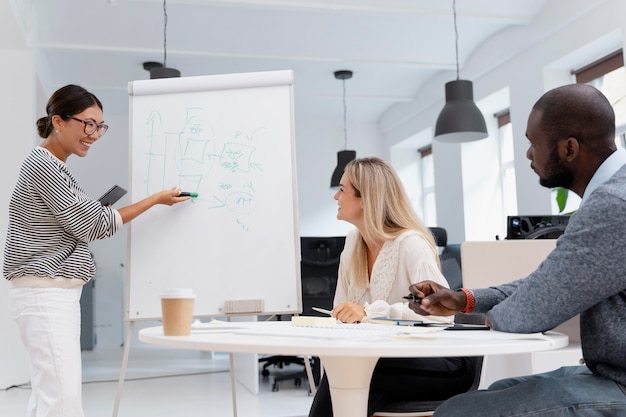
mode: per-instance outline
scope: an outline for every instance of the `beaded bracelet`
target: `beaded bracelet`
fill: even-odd
[[[459,290],[465,293],[467,299],[465,308],[460,312],[462,313],[470,313],[474,312],[475,306],[475,298],[472,291],[466,288],[462,288]]]

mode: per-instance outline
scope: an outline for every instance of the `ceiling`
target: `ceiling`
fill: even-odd
[[[344,69],[353,70],[354,77],[346,81],[347,117],[351,123],[375,123],[392,104],[413,100],[423,84],[441,71],[448,71],[452,80],[456,74],[453,0],[167,0],[167,25],[165,30],[163,0],[9,0],[30,45],[35,48],[37,72],[46,96],[67,83],[80,84],[92,91],[103,101],[106,112],[127,112],[127,85],[129,81],[150,78],[142,66],[143,61],[163,61],[166,39],[167,66],[179,69],[184,76],[290,69],[295,71],[296,120],[300,112],[319,118],[343,118],[342,83],[334,78],[334,71]],[[463,64],[483,42],[508,27],[530,24],[548,0],[458,0],[456,4],[459,56],[462,78]]]

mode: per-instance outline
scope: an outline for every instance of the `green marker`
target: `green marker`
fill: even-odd
[[[190,196],[188,197],[196,198],[198,197],[198,193],[194,192],[181,192],[179,195],[179,197],[185,197]]]

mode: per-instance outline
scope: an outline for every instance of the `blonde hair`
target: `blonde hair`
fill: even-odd
[[[385,241],[392,240],[404,232],[411,230],[421,235],[427,242],[431,248],[439,266],[439,259],[435,241],[432,233],[417,216],[410,204],[402,183],[393,168],[382,159],[374,157],[354,159],[345,168],[344,175],[354,188],[357,197],[361,197],[364,218],[363,233],[374,241]],[[367,248],[362,235],[360,240],[356,244],[352,257],[348,262],[349,268],[353,273],[359,286],[365,286],[368,280],[367,265]]]

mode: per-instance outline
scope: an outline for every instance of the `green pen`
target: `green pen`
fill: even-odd
[[[194,198],[198,197],[198,193],[194,192],[182,192],[177,196],[182,197],[190,197]]]

